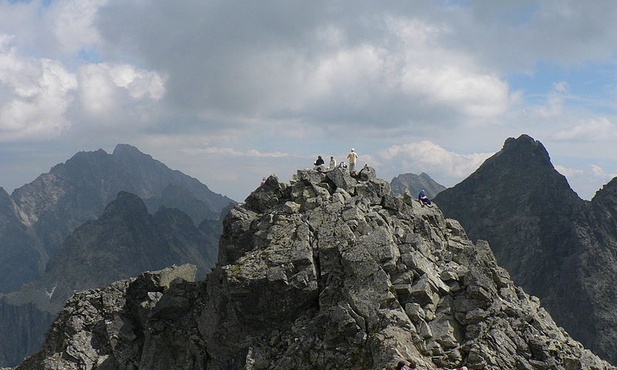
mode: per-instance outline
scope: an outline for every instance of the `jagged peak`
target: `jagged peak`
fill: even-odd
[[[376,177],[374,170],[367,166],[354,176],[341,169],[324,172],[301,170],[286,184],[273,175],[228,214],[220,244],[221,261],[203,283],[190,284],[177,281],[168,291],[155,286],[124,296],[109,299],[96,293],[93,297],[96,302],[133,302],[129,310],[115,304],[110,308],[74,301],[73,307],[94,307],[85,314],[88,327],[71,318],[69,311],[55,327],[43,354],[32,356],[30,364],[76,364],[104,362],[159,370],[171,368],[272,368],[324,368],[373,369],[392,368],[403,358],[412,359],[424,368],[466,366],[471,369],[514,368],[585,368],[608,369],[608,365],[589,353],[558,328],[536,299],[528,296],[511,282],[507,272],[497,266],[487,242],[471,243],[458,221],[445,219],[437,207],[426,208],[408,195],[392,196],[387,182]],[[103,327],[97,340],[92,342],[90,331]]]
[[[471,175],[455,186],[439,194],[438,199],[453,193],[453,189],[460,189],[464,188],[466,193],[488,198],[489,193],[496,197],[502,196],[511,197],[517,195],[529,196],[533,194],[539,196],[539,194],[549,195],[559,198],[568,198],[573,202],[582,201],[571,188],[566,178],[556,170],[551,162],[550,157],[545,147],[539,141],[535,140],[528,135],[522,135],[517,138],[508,138],[501,150],[489,158]]]
[[[539,166],[555,170],[550,160],[550,155],[542,143],[525,134],[524,134],[516,138],[509,137],[511,138],[506,139],[502,148],[496,155],[488,159],[487,162],[491,161],[494,158],[508,158],[509,161],[519,163],[520,165],[535,166]]]

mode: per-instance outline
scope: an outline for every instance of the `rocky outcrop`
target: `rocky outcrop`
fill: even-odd
[[[613,369],[559,328],[538,301],[513,284],[507,272],[498,266],[487,242],[471,243],[458,221],[444,218],[438,207],[424,207],[408,196],[391,196],[389,183],[376,177],[373,169],[366,168],[354,177],[339,169],[326,173],[300,171],[288,185],[272,176],[227,216],[220,244],[219,263],[204,281],[191,283],[189,279],[174,279],[167,289],[156,283],[159,273],[149,273],[135,280],[117,283],[105,289],[80,294],[71,299],[48,335],[44,350],[26,361],[18,369],[291,369],[390,369],[402,358],[412,359],[425,367],[452,367],[464,365],[471,369]]]
[[[42,351],[26,360],[18,369],[151,369],[201,368],[196,364],[190,363],[191,359],[201,357],[199,352],[191,354],[191,344],[194,339],[196,348],[204,345],[198,340],[196,324],[200,306],[194,302],[202,301],[200,284],[193,284],[196,270],[191,264],[177,267],[172,267],[153,273],[145,273],[136,278],[116,282],[105,288],[79,293],[70,299],[49,332]]]
[[[413,173],[401,174],[393,178],[390,183],[393,194],[401,195],[408,191],[413,196],[417,196],[423,188],[430,199],[434,198],[438,193],[446,189],[446,187],[436,182],[426,173],[422,172],[419,176]]]
[[[501,151],[485,161],[479,169],[459,184],[438,194],[435,201],[447,216],[459,220],[472,240],[479,239],[488,240],[500,264],[508,270],[516,283],[532,294],[541,298],[543,304],[559,324],[575,338],[606,359],[617,364],[617,315],[614,309],[617,304],[617,288],[614,283],[617,279],[617,213],[615,191],[617,184],[614,180],[599,191],[591,202],[582,201],[570,187],[566,178],[557,172],[551,163],[549,154],[541,143],[526,135],[507,139]]]

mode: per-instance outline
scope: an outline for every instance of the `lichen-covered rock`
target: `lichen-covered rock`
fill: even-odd
[[[148,277],[126,289],[128,296],[116,300],[124,308],[114,315],[97,315],[96,305],[84,303],[85,321],[72,341],[86,347],[97,327],[106,328],[107,339],[116,349],[95,353],[60,344],[60,336],[49,335],[46,352],[28,360],[26,369],[60,360],[72,363],[79,357],[82,368],[119,369],[129,368],[154,369],[170,368],[190,369],[391,369],[403,358],[412,359],[425,368],[466,366],[470,369],[613,369],[563,332],[540,305],[539,300],[524,293],[496,263],[487,242],[471,243],[459,223],[445,218],[437,207],[425,207],[409,197],[393,197],[384,181],[371,176],[372,170],[354,179],[344,172],[299,171],[290,186],[271,179],[228,215],[220,245],[219,263],[204,282],[171,284],[170,288],[155,288]],[[74,322],[67,313],[66,322]],[[82,311],[73,309],[72,316]]]
[[[16,369],[148,369],[159,370],[175,368],[198,369],[198,365],[204,361],[205,345],[197,334],[196,321],[204,300],[200,297],[203,293],[198,283],[193,283],[197,267],[190,265],[169,268],[156,272],[147,272],[134,279],[119,281],[105,288],[92,290],[74,295],[66,304],[47,335],[43,350],[27,359]]]

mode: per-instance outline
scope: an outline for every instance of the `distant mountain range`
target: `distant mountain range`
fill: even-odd
[[[93,152],[80,152],[64,163],[54,166],[49,173],[43,174],[32,182],[17,189],[9,196],[5,191],[0,191],[0,270],[4,272],[0,277],[0,292],[16,291],[24,283],[39,278],[45,269],[48,260],[68,235],[77,227],[100,216],[108,203],[114,199],[121,190],[142,197],[152,213],[161,205],[181,209],[191,216],[196,224],[206,219],[216,220],[221,218],[221,212],[234,202],[230,198],[211,192],[208,187],[197,180],[178,171],[173,170],[134,147],[122,144],[117,146],[111,155],[100,149]]]
[[[612,180],[600,190],[590,202],[580,199],[570,187],[565,177],[557,172],[551,163],[549,155],[542,144],[527,135],[507,139],[502,149],[482,164],[474,173],[457,185],[438,194],[435,201],[447,217],[459,220],[472,240],[483,239],[488,241],[499,262],[528,293],[538,296],[559,325],[563,326],[571,335],[604,358],[617,365],[617,252],[617,179]]]
[[[171,169],[130,145],[118,145],[111,156],[103,151],[81,152],[9,195],[0,188],[0,292],[6,293],[0,300],[0,366],[15,364],[32,351],[38,349],[53,317],[74,292],[104,286],[113,281],[134,276],[146,270],[159,269],[176,264],[192,263],[197,266],[198,277],[203,277],[216,262],[223,217],[235,202],[210,190],[196,179]]]
[[[42,337],[64,302],[73,292],[105,285],[113,281],[175,264],[192,263],[198,267],[198,277],[203,277],[217,259],[219,242],[224,244],[223,264],[241,262],[251,267],[251,261],[241,257],[254,247],[256,255],[296,233],[307,232],[320,236],[316,224],[324,211],[289,235],[282,235],[276,227],[321,204],[323,189],[333,190],[331,195],[350,207],[340,217],[349,218],[347,236],[365,232],[366,222],[378,222],[378,214],[362,210],[352,214],[349,196],[381,209],[379,215],[407,207],[400,203],[410,201],[405,194],[401,200],[383,195],[337,192],[333,189],[350,187],[349,191],[367,192],[367,185],[391,189],[393,195],[409,193],[412,201],[423,188],[438,206],[431,217],[416,209],[408,215],[418,218],[413,230],[417,232],[429,231],[431,243],[437,243],[437,235],[448,234],[446,240],[462,242],[468,253],[465,231],[471,240],[487,240],[498,261],[528,293],[540,297],[542,304],[571,335],[605,359],[617,364],[617,289],[614,283],[617,278],[617,178],[606,184],[590,202],[579,198],[562,175],[555,170],[543,145],[525,134],[518,138],[507,139],[502,150],[487,160],[477,171],[452,188],[446,189],[424,173],[399,175],[389,184],[374,178],[356,180],[332,173],[327,180],[309,178],[287,186],[271,179],[247,198],[246,219],[235,215],[226,232],[238,239],[221,238],[224,216],[236,204],[230,198],[214,193],[196,179],[173,170],[129,145],[118,145],[111,155],[103,151],[81,152],[10,194],[0,188],[0,289],[0,354],[0,366],[13,365],[40,346]],[[406,293],[435,299],[436,292],[422,290],[441,286],[436,275],[420,290],[417,279],[430,267],[444,269],[442,279],[451,279],[447,261],[460,251],[430,250],[430,262],[400,257],[416,271],[412,273],[398,271],[393,276],[399,301]],[[512,315],[512,291],[500,292],[500,283],[512,289],[499,275],[499,268],[489,271],[497,283],[496,294],[507,296],[508,315]],[[481,283],[462,280],[455,284],[474,286],[465,300],[471,302],[482,293]],[[396,255],[383,250],[383,269],[392,273]],[[382,247],[374,234],[368,233],[361,238]],[[341,277],[337,273],[317,279],[320,284]],[[490,318],[498,316],[499,304],[491,304]],[[250,296],[254,293],[244,287],[233,294]],[[459,220],[465,230],[449,230],[457,222],[450,219]],[[240,300],[243,308],[253,312],[249,301]],[[294,275],[293,285],[305,278]],[[464,342],[462,338],[455,329],[456,341]],[[462,318],[450,322],[457,328]],[[449,220],[440,220],[439,209]],[[392,237],[398,240],[402,236],[393,231]],[[290,202],[278,204],[279,200],[292,198]],[[224,300],[206,304],[225,305]],[[474,311],[474,321],[483,315]],[[541,344],[527,344],[532,350]],[[415,240],[410,233],[405,240]],[[421,249],[427,246],[416,240]],[[290,266],[297,262],[292,255]],[[243,271],[229,270],[234,275]],[[407,241],[400,248],[408,248]]]

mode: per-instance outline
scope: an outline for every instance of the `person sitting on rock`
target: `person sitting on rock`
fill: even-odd
[[[325,163],[321,155],[318,155],[318,157],[316,161],[314,163],[315,169],[318,169],[316,170],[321,171],[323,168],[324,163]]]
[[[336,161],[334,157],[335,156],[331,156],[330,158],[329,169],[334,169],[336,166]]]
[[[424,189],[422,189],[419,194],[418,196],[418,200],[424,207],[424,205],[431,206],[431,202],[429,198],[428,198]]]

